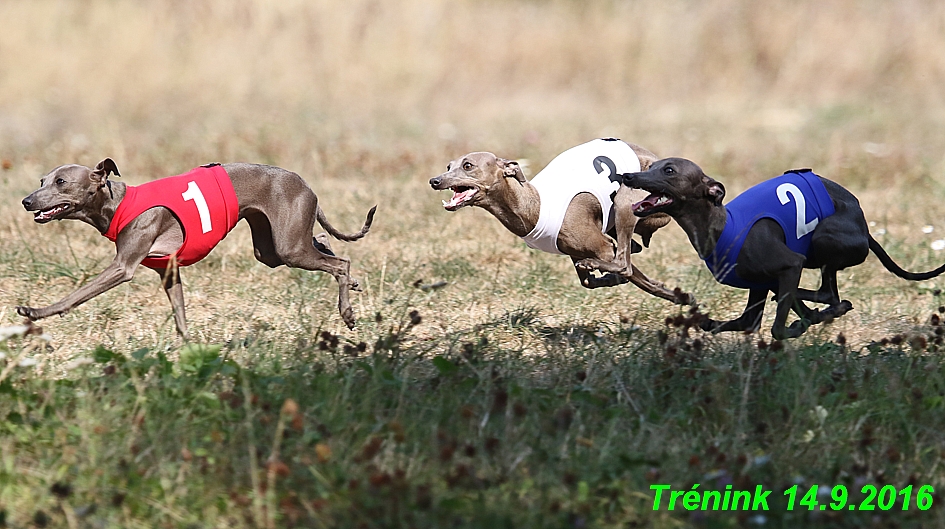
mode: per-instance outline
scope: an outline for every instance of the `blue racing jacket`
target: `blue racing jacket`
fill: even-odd
[[[787,246],[792,250],[806,257],[809,249],[813,231],[819,222],[835,212],[833,202],[820,178],[808,169],[790,170],[781,176],[768,180],[750,188],[726,204],[727,217],[726,224],[712,252],[704,260],[709,269],[720,283],[739,288],[752,289],[775,289],[778,281],[767,283],[752,283],[739,277],[736,270],[736,261],[748,232],[759,219],[768,218],[775,220],[783,229]]]

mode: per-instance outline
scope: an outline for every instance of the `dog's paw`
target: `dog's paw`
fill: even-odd
[[[341,311],[341,316],[346,325],[350,329],[354,329],[356,321],[352,307],[348,307]]]
[[[582,285],[586,288],[592,289],[596,288],[611,287],[627,283],[629,280],[617,274],[612,273],[608,273],[600,277],[590,277],[583,280]]]
[[[687,306],[692,306],[696,305],[696,299],[693,294],[681,291],[680,287],[676,287],[673,291],[673,301],[675,304]]]
[[[719,328],[719,323],[716,321],[706,317],[699,322],[699,326],[702,331],[717,333],[717,329]]]
[[[31,307],[17,306],[16,310],[19,315],[27,318],[31,321],[35,321],[43,317],[39,311],[39,310]]]
[[[351,277],[349,285],[349,290],[357,292],[363,292],[363,289],[357,280]]]
[[[852,310],[853,310],[853,306],[851,302],[847,300],[842,300],[840,304],[836,306],[836,317],[841,316]]]
[[[796,333],[793,337],[799,336],[799,335],[804,333],[811,326],[811,322],[807,319],[800,319],[791,323],[791,324],[788,328],[789,334]]]
[[[771,328],[772,337],[777,340],[783,340],[792,338],[796,338],[805,333],[811,325],[810,321],[806,319],[800,319],[790,323],[792,325],[778,329],[775,325]]]
[[[834,319],[842,316],[853,309],[852,303],[847,300],[842,300],[839,304],[830,306],[822,310],[815,311],[817,318],[813,323],[832,323]]]
[[[582,259],[582,260],[575,262],[574,265],[577,270],[586,271],[588,272],[598,270],[598,268],[592,260],[588,259]]]

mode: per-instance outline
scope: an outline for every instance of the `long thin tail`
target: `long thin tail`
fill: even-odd
[[[945,264],[931,271],[922,273],[917,273],[909,272],[903,269],[894,262],[876,240],[869,236],[869,248],[878,258],[887,270],[900,277],[908,280],[919,281],[930,279],[940,275],[945,271]]]
[[[316,218],[319,224],[331,235],[337,239],[344,241],[355,241],[365,236],[370,229],[377,206],[372,207],[368,213],[366,220],[361,230],[353,234],[346,234],[339,231],[330,224],[320,206],[316,206]]]

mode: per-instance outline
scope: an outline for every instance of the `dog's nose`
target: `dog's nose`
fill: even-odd
[[[442,178],[438,176],[436,177],[431,178],[429,182],[431,186],[435,188],[441,184]]]
[[[634,181],[637,174],[638,173],[625,173],[621,175],[623,184],[629,187],[632,187],[633,181]]]
[[[31,206],[33,202],[31,196],[28,196],[22,200],[22,204],[27,211]]]

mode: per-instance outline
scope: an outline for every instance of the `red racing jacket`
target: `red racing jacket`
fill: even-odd
[[[174,253],[178,266],[187,266],[202,260],[223,239],[239,220],[239,204],[232,183],[225,169],[219,164],[198,167],[182,175],[163,178],[136,186],[127,186],[126,194],[119,205],[104,236],[114,242],[123,228],[144,212],[155,207],[164,207],[171,211],[181,225],[184,233],[183,245]],[[149,268],[161,270],[168,266],[171,256],[145,258],[141,264]]]

